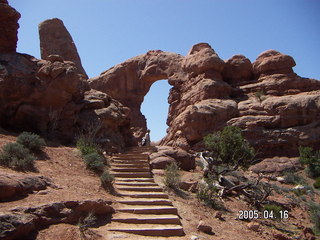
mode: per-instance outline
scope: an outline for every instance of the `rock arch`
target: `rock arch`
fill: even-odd
[[[295,156],[299,145],[312,146],[319,149],[320,135],[320,82],[314,79],[302,78],[295,74],[292,69],[296,64],[292,57],[273,50],[269,50],[259,55],[253,65],[249,59],[242,55],[236,55],[226,61],[221,60],[208,43],[200,43],[193,46],[187,56],[156,50],[130,59],[104,72],[100,76],[89,79],[89,83],[92,88],[102,91],[110,95],[131,109],[131,129],[133,137],[132,144],[136,144],[146,130],[146,121],[140,110],[141,103],[153,82],[162,79],[167,79],[172,87],[168,99],[170,106],[167,120],[168,128],[166,137],[160,141],[162,145],[178,146],[184,149],[198,149],[203,147],[202,139],[207,134],[221,129],[227,125],[235,125],[241,127],[246,137],[254,147],[259,148],[260,155],[264,157],[273,156]],[[256,92],[263,92],[265,96],[264,100],[256,98]]]
[[[115,66],[104,72],[100,76],[89,79],[89,83],[92,88],[99,89],[117,99],[126,106],[128,106],[131,110],[131,129],[135,139],[140,139],[145,132],[146,128],[146,120],[140,110],[141,105],[145,96],[154,82],[163,79],[168,79],[170,85],[174,85],[174,79],[181,78],[181,65],[183,58],[181,55],[173,53],[165,52],[158,50],[150,51],[145,54],[132,58],[120,64]]]
[[[169,84],[173,86],[170,92],[168,99],[170,105],[167,123],[169,126],[168,136],[161,142],[173,145],[179,138],[179,145],[185,148],[189,145],[189,141],[196,140],[203,135],[201,129],[199,133],[190,131],[190,129],[183,128],[183,124],[176,118],[188,108],[187,112],[183,116],[187,115],[199,106],[193,104],[206,99],[217,98],[228,99],[231,92],[231,88],[227,83],[223,81],[222,72],[225,64],[214,51],[208,43],[201,43],[194,45],[186,57],[173,53],[156,50],[150,51],[145,54],[132,58],[102,73],[97,77],[89,79],[89,83],[92,88],[102,91],[110,95],[131,109],[131,129],[135,140],[139,140],[146,131],[146,120],[140,111],[140,107],[145,96],[154,82],[163,79],[168,79]],[[229,100],[227,108],[230,114],[227,114],[229,118],[236,115],[236,103]],[[183,136],[187,133],[188,136]]]

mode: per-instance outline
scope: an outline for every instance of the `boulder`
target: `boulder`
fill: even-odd
[[[167,165],[171,164],[172,163],[176,161],[171,157],[167,156],[160,156],[156,157],[151,155],[151,159],[150,164],[153,170],[154,169],[165,169]]]
[[[214,51],[208,43],[200,43],[193,46],[192,47],[188,54],[185,58],[183,63],[183,67],[185,70],[193,75],[197,75],[201,73],[203,73],[207,71],[216,71],[220,73],[222,72],[225,64],[223,60],[219,58],[218,54]]]
[[[225,66],[223,72],[223,76],[224,80],[232,84],[232,83],[239,84],[242,82],[246,82],[250,81],[253,77],[253,70],[251,61],[249,59],[242,55],[235,55],[230,58],[230,59],[226,61]]]
[[[247,224],[247,227],[248,229],[253,231],[258,232],[260,228],[260,224],[256,222],[251,222]]]
[[[54,19],[49,19],[39,24],[40,47],[41,55],[42,59],[50,60],[52,55],[57,55],[61,56],[63,60],[68,61],[74,62],[79,72],[85,76],[85,78],[88,78],[87,74],[82,66],[80,57],[77,50],[76,46],[70,34],[64,25],[63,21],[57,18],[52,18]]]
[[[52,187],[56,187],[55,186],[51,181],[49,178],[42,176],[33,176],[25,177],[21,176],[4,174],[0,174],[0,201],[6,201],[14,199],[14,198],[23,197],[27,196],[29,193],[46,189],[48,186]]]
[[[283,54],[275,50],[269,50],[260,54],[256,60],[253,64],[253,68],[254,74],[258,76],[262,74],[268,75],[278,73],[293,73],[292,66],[293,68],[296,64],[294,60],[291,56]]]
[[[159,146],[161,147],[157,147],[157,152],[151,154],[150,157],[150,162],[153,168],[157,168],[164,169],[166,166],[168,164],[175,161],[177,162],[180,168],[187,171],[195,168],[195,160],[194,156],[181,149],[167,146]]]
[[[256,164],[250,167],[249,170],[253,171],[255,173],[263,173],[280,175],[284,172],[289,171],[296,171],[302,168],[301,167],[301,166],[298,158],[279,157],[275,157],[273,158],[267,158]]]
[[[208,234],[213,235],[214,233],[212,231],[212,227],[206,224],[202,221],[200,221],[197,227],[197,230]]]

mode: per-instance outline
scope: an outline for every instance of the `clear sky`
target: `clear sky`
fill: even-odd
[[[38,24],[47,19],[56,17],[62,20],[72,36],[76,45],[84,67],[89,77],[97,76],[105,70],[132,57],[142,54],[152,49],[158,49],[186,55],[192,45],[201,42],[208,42],[215,50],[221,58],[225,60],[236,54],[243,54],[253,62],[261,52],[270,49],[274,49],[294,57],[297,65],[293,70],[301,76],[320,79],[320,66],[319,62],[320,46],[320,0],[314,0],[66,0],[9,0],[9,3],[21,13],[18,47],[17,51],[30,54],[40,59],[40,53],[38,31]],[[164,135],[167,127],[165,123],[168,110],[167,98],[170,87],[166,81],[159,81],[154,84],[145,99],[142,110],[148,120],[148,126],[151,130],[151,140],[160,140]]]

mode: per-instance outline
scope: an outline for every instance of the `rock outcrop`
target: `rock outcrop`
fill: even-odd
[[[16,50],[18,38],[17,35],[19,26],[18,21],[21,16],[20,13],[10,6],[8,4],[7,0],[0,0],[0,53],[7,52],[15,52]]]
[[[146,54],[135,57],[104,72],[99,76],[89,80],[89,85],[93,88],[109,94],[131,109],[131,130],[136,141],[138,141],[146,130],[145,118],[140,111],[141,104],[152,83],[161,79],[168,79],[169,84],[173,86],[168,97],[168,101],[170,105],[167,123],[169,127],[161,145],[167,145],[188,150],[192,149],[199,150],[203,148],[202,140],[205,135],[220,130],[227,125],[235,125],[242,128],[245,136],[256,149],[261,157],[288,156],[296,156],[298,152],[298,146],[310,146],[319,149],[320,135],[320,81],[300,77],[292,71],[296,63],[292,57],[273,50],[269,50],[259,55],[256,61],[252,63],[249,59],[242,55],[236,55],[226,61],[221,60],[209,44],[201,43],[192,47],[187,56],[159,51],[150,51]],[[173,160],[168,157],[158,160],[158,165]]]
[[[12,209],[9,213],[0,215],[0,238],[4,240],[23,239],[30,236],[31,233],[47,227],[54,224],[64,223],[73,224],[79,223],[79,220],[84,218],[91,214],[99,218],[107,219],[115,211],[111,205],[111,201],[102,200],[101,198],[96,200],[74,201],[57,202],[39,206],[27,208],[20,208]]]
[[[66,61],[70,61],[74,62],[79,72],[83,74],[87,79],[88,77],[84,69],[82,66],[80,57],[77,50],[76,46],[70,34],[64,25],[63,21],[54,17],[53,19],[49,19],[39,24],[40,47],[41,53],[41,58],[47,60],[50,55],[59,55]]]
[[[181,169],[188,171],[195,168],[195,157],[183,150],[178,148],[175,148],[167,146],[158,146],[157,148],[157,152],[152,153],[150,156],[150,164],[153,169],[165,169],[166,166],[171,163],[176,162]]]
[[[110,151],[117,151],[124,147],[129,138],[127,129],[130,122],[129,116],[130,110],[106,94],[91,89],[86,81],[86,76],[81,66],[80,60],[72,39],[60,20],[51,20],[43,23],[40,27],[43,55],[47,60],[40,60],[26,54],[15,53],[16,37],[8,37],[8,42],[14,42],[11,48],[5,44],[0,47],[6,47],[6,51],[0,51],[0,126],[11,129],[33,131],[49,138],[58,138],[66,143],[74,140],[76,135],[94,127],[96,134],[96,139]],[[13,29],[18,26],[16,21],[21,15],[2,1],[1,6],[1,12],[4,8],[8,16],[13,16],[9,18],[0,17],[0,25]],[[56,53],[64,54],[63,58]],[[52,42],[46,40],[53,37]],[[54,36],[63,39],[59,41]],[[7,23],[15,22],[16,25]],[[59,52],[59,49],[67,52]]]
[[[43,190],[47,188],[47,186],[55,187],[55,186],[48,177],[40,176],[20,177],[18,176],[5,174],[1,174],[0,177],[0,201],[4,201],[11,200],[14,198],[28,196],[26,195],[35,191]]]

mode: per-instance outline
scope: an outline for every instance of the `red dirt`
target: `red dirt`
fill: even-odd
[[[187,193],[187,197],[183,198],[178,196],[172,190],[169,194],[174,206],[178,208],[178,211],[181,218],[186,236],[181,238],[157,238],[160,239],[191,239],[191,236],[197,236],[201,239],[217,239],[221,240],[244,239],[269,239],[274,239],[274,234],[281,233],[278,229],[283,229],[282,234],[286,235],[285,230],[294,232],[294,236],[298,236],[302,232],[304,228],[312,226],[306,209],[299,207],[292,208],[289,212],[289,219],[282,222],[278,221],[258,219],[254,221],[259,223],[260,227],[258,231],[249,230],[247,226],[249,222],[246,221],[236,220],[239,210],[248,210],[251,208],[245,202],[237,197],[233,197],[224,201],[224,206],[230,211],[222,213],[223,220],[214,217],[217,211],[203,205],[196,197],[194,193]],[[35,206],[53,202],[65,201],[69,200],[104,199],[113,199],[113,196],[109,194],[101,187],[99,178],[94,174],[85,168],[85,164],[74,147],[58,146],[57,147],[49,146],[43,150],[48,156],[36,161],[36,167],[39,172],[17,172],[8,168],[0,167],[0,172],[5,173],[18,174],[27,176],[34,175],[42,175],[50,178],[59,189],[50,188],[31,194],[25,198],[20,200],[8,202],[2,202],[0,205],[0,212],[6,212],[13,208]],[[41,240],[56,240],[69,239],[74,240],[83,239],[77,226],[65,224],[59,224],[40,231],[36,239]],[[210,235],[197,231],[197,226],[200,219],[213,228],[214,235]],[[16,137],[6,134],[0,133],[0,147],[9,142],[15,141]],[[99,236],[94,232],[98,230],[93,229],[86,234],[86,239],[108,239],[107,235]],[[193,172],[180,172],[184,177],[197,179],[201,173],[199,169]],[[152,238],[136,236],[129,234],[127,239],[152,239]],[[154,176],[157,183],[162,184],[162,176],[159,173]],[[319,197],[319,191],[316,191],[312,200],[320,202]],[[275,193],[275,197],[284,197]],[[313,180],[308,180],[310,186]],[[311,199],[307,195],[305,199]]]

